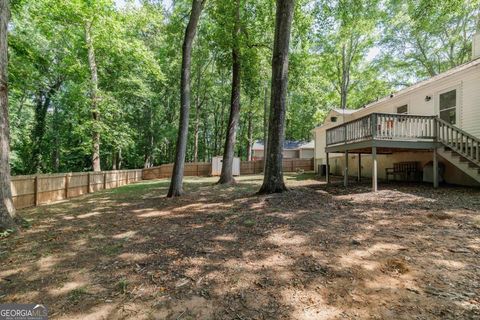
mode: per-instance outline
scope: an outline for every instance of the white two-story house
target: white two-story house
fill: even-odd
[[[473,51],[473,60],[450,70],[397,92],[357,110],[332,109],[322,124],[313,130],[315,145],[315,171],[324,171],[328,163],[327,177],[332,174],[344,176],[344,183],[348,184],[348,177],[364,178],[372,178],[372,187],[376,191],[378,179],[396,178],[395,173],[399,173],[398,178],[409,172],[394,172],[408,170],[420,174],[430,166],[433,185],[438,185],[439,180],[454,184],[473,186],[480,186],[480,33],[474,36]],[[441,172],[437,176],[432,172]]]

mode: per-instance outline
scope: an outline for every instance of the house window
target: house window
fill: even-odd
[[[408,105],[402,105],[404,106],[397,107],[397,114],[407,114],[408,112]]]
[[[337,117],[332,117],[330,118],[331,122],[337,122]]]
[[[451,124],[455,124],[456,122],[456,107],[457,103],[456,98],[456,90],[453,90],[440,94],[439,101],[440,118],[445,121]]]

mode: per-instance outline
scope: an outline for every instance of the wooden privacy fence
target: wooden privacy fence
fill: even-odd
[[[82,172],[72,173],[13,176],[11,182],[13,201],[15,208],[19,209],[62,200],[79,196],[85,194],[107,189],[115,188],[124,185],[142,180],[142,169],[136,169],[132,170],[103,171],[99,172]]]
[[[86,172],[14,176],[12,177],[11,182],[13,201],[15,208],[19,209],[53,202],[67,199],[102,190],[116,188],[124,185],[142,180],[146,180],[166,178],[170,178],[173,170],[173,164],[166,164],[161,166],[145,169],[121,170],[114,171]],[[313,159],[284,159],[283,164],[284,172],[294,172],[298,170],[302,170],[309,171],[313,170]],[[184,176],[211,176],[212,163],[202,163],[185,163]],[[262,173],[264,164],[262,160],[258,161],[242,161],[240,165],[240,175],[257,174]]]
[[[259,174],[263,172],[264,162],[263,160],[259,160],[255,161],[241,161],[240,164],[240,173],[241,175],[254,174]]]
[[[143,170],[143,179],[146,180],[166,178],[170,178],[172,174],[173,170],[173,164],[166,164],[155,167],[148,168]],[[211,170],[212,164],[208,162],[198,162],[196,163],[185,163],[184,172],[184,176],[208,176],[211,174]]]
[[[298,170],[310,171],[314,170],[313,159],[283,159],[283,166],[284,172],[294,172]],[[166,164],[163,165],[146,169],[143,169],[143,179],[147,180],[165,178],[171,177],[173,169],[173,164]],[[203,162],[201,163],[186,163],[184,176],[211,176],[212,163],[208,163]],[[257,161],[241,161],[240,166],[240,175],[258,174],[263,172],[263,160]]]

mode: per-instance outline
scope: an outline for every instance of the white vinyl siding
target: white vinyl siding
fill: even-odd
[[[460,95],[461,107],[459,111],[459,116],[461,121],[460,125],[463,130],[475,136],[480,138],[480,70],[475,68],[474,72],[469,73],[463,80]]]

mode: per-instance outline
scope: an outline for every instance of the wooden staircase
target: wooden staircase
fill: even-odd
[[[437,141],[443,145],[443,148],[439,148],[437,151],[439,155],[465,173],[476,181],[480,183],[480,139],[471,135],[460,129],[438,118],[436,120],[436,133]]]

